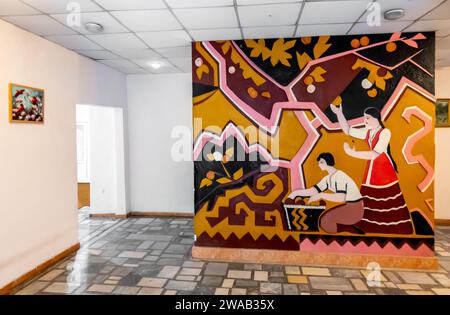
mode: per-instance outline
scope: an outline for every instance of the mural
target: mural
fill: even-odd
[[[192,46],[195,190],[195,213],[194,225],[197,246],[271,249],[326,252],[344,252],[426,256],[433,256],[434,236],[434,132],[435,110],[434,85],[434,32],[343,36],[331,36],[225,41],[195,42]]]

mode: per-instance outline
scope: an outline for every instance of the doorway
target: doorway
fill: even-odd
[[[123,216],[127,214],[125,191],[125,166],[123,109],[119,108],[95,105],[78,104],[76,108],[77,155],[78,197],[78,207],[92,216]]]

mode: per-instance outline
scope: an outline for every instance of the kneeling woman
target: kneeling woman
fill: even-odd
[[[317,158],[318,164],[320,169],[329,173],[322,180],[312,187],[307,189],[296,190],[290,194],[289,198],[293,199],[298,196],[305,197],[309,197],[309,203],[320,200],[324,200],[334,202],[342,202],[343,204],[328,210],[320,217],[319,225],[325,232],[334,234],[343,231],[351,231],[355,233],[363,233],[359,228],[353,225],[362,219],[364,210],[363,209],[362,197],[356,184],[347,174],[342,171],[335,168],[335,161],[333,155],[329,153],[321,153]]]

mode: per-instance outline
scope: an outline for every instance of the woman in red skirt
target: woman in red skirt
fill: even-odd
[[[389,129],[385,128],[381,120],[381,114],[379,110],[373,107],[367,108],[364,112],[364,128],[356,128],[350,127],[342,111],[342,107],[330,105],[333,112],[337,115],[338,121],[344,133],[358,139],[365,140],[370,150],[366,151],[358,151],[350,147],[348,143],[344,143],[344,149],[347,154],[355,158],[367,160],[365,171],[361,188],[361,193],[363,197],[364,213],[362,220],[356,224],[360,229],[366,233],[391,234],[413,234],[413,228],[410,214],[402,193],[397,176],[397,167],[391,155],[389,141],[390,143],[391,133]]]

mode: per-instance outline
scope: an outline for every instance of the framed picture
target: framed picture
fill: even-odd
[[[437,99],[436,104],[436,127],[450,127],[449,118],[449,105],[450,99]]]
[[[40,89],[16,84],[10,83],[9,86],[9,118],[10,122],[19,123],[44,123],[44,90]]]

